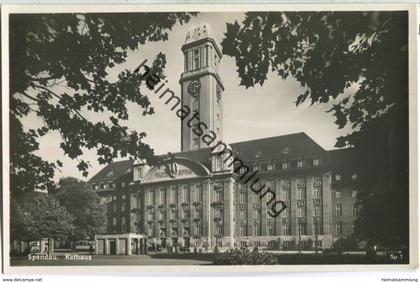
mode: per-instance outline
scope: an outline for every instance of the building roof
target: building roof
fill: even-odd
[[[273,160],[302,156],[326,154],[327,152],[311,138],[306,134],[302,132],[298,133],[271,137],[246,141],[234,143],[230,144],[235,156],[245,162]],[[113,163],[107,166],[90,179],[90,182],[105,181],[113,180],[125,174],[130,169],[134,162],[130,160]],[[200,149],[173,153],[173,157],[178,157],[187,158],[198,162],[205,166],[211,171],[211,160],[210,158],[211,148],[204,148]],[[341,159],[339,155],[342,152],[334,152],[340,150],[335,150],[330,154],[334,158]]]
[[[277,136],[235,143],[230,144],[237,157],[246,162],[261,160],[271,160],[295,157],[306,155],[314,155],[325,154],[326,151],[304,132],[299,133]]]
[[[122,160],[124,161],[120,161],[114,162],[106,166],[96,174],[89,180],[89,182],[106,181],[110,181],[114,180],[127,173],[131,168],[134,162],[134,160]]]

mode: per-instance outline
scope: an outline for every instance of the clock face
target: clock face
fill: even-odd
[[[188,91],[193,97],[197,97],[197,94],[198,96],[200,90],[201,84],[199,80],[194,80],[190,82],[188,86]]]

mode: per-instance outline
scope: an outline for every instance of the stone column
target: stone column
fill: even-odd
[[[281,200],[287,200],[281,198],[281,188],[282,190],[281,184],[281,180],[279,179],[275,179],[277,180],[273,181],[273,185],[275,186],[276,200],[276,201]],[[274,218],[275,225],[274,228],[275,235],[278,236],[282,235],[281,232],[281,222],[282,214],[279,214],[278,216]],[[285,212],[284,210],[283,212]]]
[[[316,233],[313,229],[313,204],[312,200],[313,194],[313,177],[306,177],[306,220],[307,218],[306,225],[307,235],[311,235]]]
[[[210,203],[211,205],[211,193],[210,195],[211,184],[210,180],[206,180],[203,184],[202,188],[203,190],[202,213],[203,221],[202,229],[203,227],[203,232],[202,237],[206,237],[208,246],[211,249],[212,246],[210,245],[211,241],[210,242],[211,236],[211,217],[210,213],[211,209]]]
[[[245,235],[250,236],[252,236],[253,220],[254,222],[253,213],[253,202],[254,192],[252,192],[248,184],[245,186],[247,198],[247,234]]]
[[[229,238],[229,246],[233,248],[234,240],[234,224],[233,217],[234,219],[233,208],[234,201],[233,196],[234,183],[233,179],[229,179],[223,183],[223,226],[224,236]]]
[[[293,178],[290,179],[290,235],[297,235],[297,216],[296,218],[297,212],[297,200],[296,202],[297,194],[297,179],[293,177]]]
[[[117,255],[121,254],[118,252],[120,252],[119,245],[119,241],[120,241],[118,237],[116,237],[115,240],[116,256]]]
[[[110,245],[109,240],[108,238],[104,238],[104,243],[105,255],[110,255]]]
[[[323,220],[322,218],[323,224],[323,234],[327,235],[331,235],[332,233],[331,225],[332,223],[332,218],[331,189],[331,173],[329,172],[322,175],[322,210]]]

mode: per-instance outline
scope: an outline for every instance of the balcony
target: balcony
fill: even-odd
[[[211,205],[212,207],[217,208],[222,208],[223,206],[223,202],[219,201],[215,201],[217,202],[213,202]]]

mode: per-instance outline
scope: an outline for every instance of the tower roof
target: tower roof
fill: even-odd
[[[189,29],[186,35],[185,44],[204,38],[208,37],[214,39],[214,34],[211,26],[207,23],[204,22],[198,25],[192,25]]]

